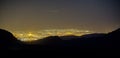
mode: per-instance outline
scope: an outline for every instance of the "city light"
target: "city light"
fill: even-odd
[[[12,33],[16,36],[15,37],[22,41],[32,41],[45,38],[45,37],[54,36],[62,36],[71,35],[80,36],[86,34],[92,33],[92,32],[88,30],[84,30],[72,29],[51,29],[47,30],[42,30],[31,32],[17,31],[16,31]]]

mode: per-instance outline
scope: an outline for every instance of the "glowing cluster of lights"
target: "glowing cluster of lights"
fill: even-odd
[[[82,35],[91,33],[91,31],[85,30],[71,29],[50,29],[48,30],[43,30],[37,31],[31,32],[33,31],[29,32],[17,31],[13,33],[19,40],[24,41],[31,41],[40,39],[50,36],[61,36],[70,35],[81,36]]]

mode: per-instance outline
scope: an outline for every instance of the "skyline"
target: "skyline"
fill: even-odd
[[[31,0],[3,0],[1,6],[1,14],[2,16],[0,18],[0,28],[2,28],[11,31],[20,30],[24,31],[33,30],[50,29],[71,29],[73,28],[83,30],[91,30],[97,32],[109,32],[116,29],[120,27],[119,20],[118,12],[119,8],[119,2],[117,0],[113,1],[115,0],[68,0],[70,1],[66,0]],[[116,3],[117,1],[118,3],[118,4]]]

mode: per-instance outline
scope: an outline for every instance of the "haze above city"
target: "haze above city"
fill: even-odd
[[[93,31],[96,33],[106,33],[114,30],[120,27],[119,21],[118,10],[119,5],[118,7],[117,1],[111,0],[4,0],[3,2],[2,0],[1,6],[2,6],[0,11],[1,11],[0,24],[0,28],[10,31],[13,33],[18,31],[25,32],[33,32],[45,30],[58,29],[59,33],[60,31],[59,29],[65,30],[63,29],[78,29],[74,31],[80,30],[84,30]]]

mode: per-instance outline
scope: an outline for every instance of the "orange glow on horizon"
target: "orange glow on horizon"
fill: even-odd
[[[16,39],[17,38],[22,41],[32,41],[45,38],[45,37],[54,36],[62,36],[71,35],[80,36],[86,34],[93,33],[87,30],[83,30],[73,29],[51,29],[49,30],[42,30],[38,31],[34,32],[36,31],[32,32],[33,31],[29,32],[20,32],[22,31],[18,32],[18,31],[12,33],[15,35]]]

